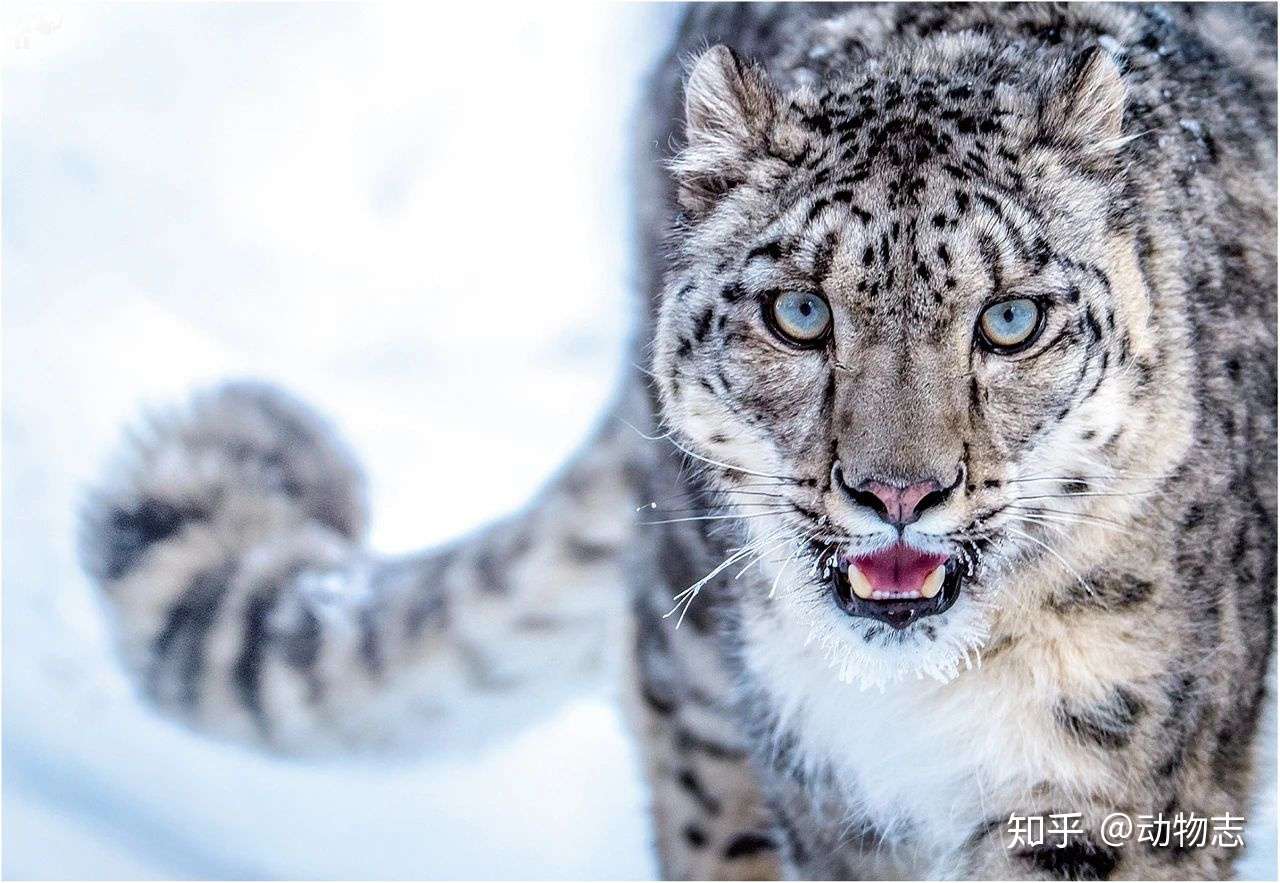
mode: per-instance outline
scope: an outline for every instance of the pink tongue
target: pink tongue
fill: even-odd
[[[859,556],[851,559],[851,566],[857,566],[875,591],[908,592],[919,592],[928,574],[947,560],[947,556],[923,552],[902,544],[898,544],[869,555]]]

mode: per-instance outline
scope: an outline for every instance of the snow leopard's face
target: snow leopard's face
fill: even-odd
[[[761,614],[803,621],[849,677],[878,682],[921,671],[945,677],[987,638],[996,617],[1043,603],[1016,576],[1048,562],[1071,582],[1070,549],[1108,526],[1107,494],[1135,468],[1126,462],[1134,411],[1150,373],[1147,320],[1129,241],[1115,223],[1123,83],[1103,53],[1063,60],[1023,84],[955,63],[965,47],[942,44],[893,70],[851,76],[822,90],[780,95],[761,73],[718,46],[698,59],[687,86],[688,147],[673,163],[686,213],[674,237],[679,259],[664,294],[655,344],[655,369],[668,425],[742,524],[774,588],[774,600],[743,599]]]

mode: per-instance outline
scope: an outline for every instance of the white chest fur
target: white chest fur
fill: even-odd
[[[890,843],[906,837],[914,847],[938,857],[963,843],[978,826],[996,817],[1007,817],[1011,805],[1025,808],[1037,801],[1032,789],[1047,781],[1085,793],[1109,774],[1068,744],[1053,718],[1057,692],[1021,660],[1001,660],[965,671],[949,682],[913,678],[879,689],[840,682],[816,646],[804,643],[804,631],[782,640],[777,620],[747,626],[771,631],[746,642],[745,659],[748,668],[772,697],[782,725],[795,736],[797,754],[788,761],[813,776],[830,769],[853,815],[869,821]]]

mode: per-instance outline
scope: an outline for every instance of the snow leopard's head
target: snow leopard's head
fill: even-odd
[[[682,211],[672,235],[673,267],[663,294],[654,347],[654,368],[667,427],[725,508],[739,519],[750,549],[734,563],[745,567],[757,553],[773,597],[744,597],[744,610],[768,633],[804,628],[848,678],[879,683],[919,671],[947,678],[1006,621],[1042,608],[1061,593],[1087,590],[1074,562],[1132,515],[1162,464],[1134,455],[1154,449],[1147,420],[1163,377],[1141,262],[1124,204],[1124,77],[1101,48],[1045,53],[1034,66],[969,35],[929,40],[895,58],[783,92],[766,74],[725,47],[712,47],[693,62],[686,86],[686,147],[671,161]]]

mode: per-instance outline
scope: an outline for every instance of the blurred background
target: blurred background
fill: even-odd
[[[73,555],[76,496],[141,407],[179,400],[193,387],[230,375],[265,376],[293,389],[336,421],[356,449],[372,483],[374,545],[389,552],[416,549],[460,534],[524,501],[588,432],[628,367],[623,348],[630,324],[630,158],[640,81],[668,41],[678,9],[627,5],[277,4],[6,5],[3,117],[3,579],[3,875],[9,878],[292,877],[651,877],[648,822],[638,767],[605,686],[535,729],[493,749],[408,763],[301,765],[206,741],[153,714],[137,700],[112,654],[100,608]]]
[[[654,875],[644,790],[608,684],[501,746],[412,762],[309,764],[272,759],[191,735],[141,705],[113,657],[100,606],[73,558],[74,512],[83,484],[99,471],[124,422],[220,377],[254,375],[281,382],[334,419],[358,452],[372,483],[374,545],[386,552],[413,550],[460,534],[524,501],[589,430],[629,366],[623,350],[630,323],[630,159],[641,79],[668,42],[680,11],[670,6],[417,4],[33,5],[6,4],[3,118],[3,876],[8,878],[196,878],[645,877]],[[1274,786],[1249,816],[1256,843],[1243,875],[1274,878]]]

